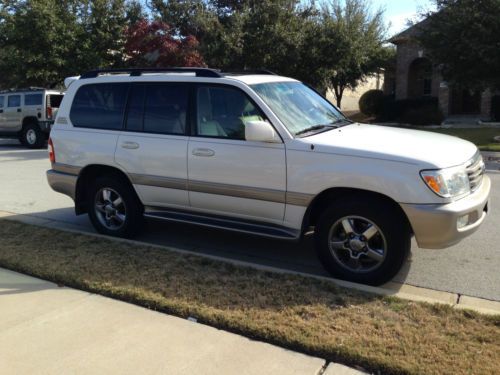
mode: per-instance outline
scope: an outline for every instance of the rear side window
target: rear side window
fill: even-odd
[[[26,94],[25,97],[25,104],[26,106],[35,105],[42,105],[43,98],[43,94]]]
[[[122,128],[123,119],[126,100],[129,85],[125,83],[103,83],[101,84],[92,84],[81,86],[75,95],[70,112],[70,117],[71,121],[75,127],[92,128],[117,130]]]
[[[152,84],[146,86],[143,127],[144,132],[179,135],[185,134],[186,124],[186,117],[188,102],[188,90],[187,85],[177,84]]]
[[[50,107],[55,108],[59,108],[64,95],[50,94],[52,95],[47,95],[47,106]]]
[[[12,96],[8,96],[8,107],[20,107],[20,103],[21,99],[20,95],[10,95]]]
[[[4,108],[4,96],[0,96],[0,108]]]

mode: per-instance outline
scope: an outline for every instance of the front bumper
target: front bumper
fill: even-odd
[[[68,196],[75,200],[75,195],[76,187],[78,176],[57,171],[53,170],[48,170],[46,173],[48,182],[53,190],[59,192]]]
[[[422,248],[437,249],[449,247],[457,243],[477,230],[487,216],[489,195],[490,194],[491,184],[489,177],[485,174],[480,188],[472,194],[460,200],[445,205],[401,204],[401,206],[408,218],[416,238],[418,245]],[[457,220],[464,215],[469,215],[469,220],[466,226],[458,228],[457,224]]]

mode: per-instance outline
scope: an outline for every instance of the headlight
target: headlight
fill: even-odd
[[[450,168],[438,170],[425,170],[420,172],[422,178],[430,189],[441,197],[450,198],[454,198],[470,193],[470,188],[468,175],[464,167],[453,167],[455,168]]]

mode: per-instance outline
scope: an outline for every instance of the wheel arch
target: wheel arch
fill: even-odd
[[[23,118],[22,124],[23,130],[24,128],[24,127],[31,124],[38,125],[39,125],[37,117],[33,116],[27,116]]]
[[[87,192],[92,181],[101,176],[112,176],[123,181],[128,184],[139,201],[140,200],[134,187],[126,173],[117,167],[113,166],[98,164],[92,164],[83,168],[79,173],[75,190],[75,211],[77,215],[87,213],[87,198],[88,200]]]
[[[411,231],[413,232],[411,225],[406,214],[401,207],[395,200],[388,196],[377,192],[355,188],[337,187],[327,189],[315,196],[309,205],[304,216],[302,226],[302,233],[306,232],[309,227],[315,226],[322,213],[333,203],[354,197],[361,197],[385,202],[395,208],[406,222]]]

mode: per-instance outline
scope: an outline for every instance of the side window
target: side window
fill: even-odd
[[[126,83],[104,83],[100,84],[92,84],[81,86],[75,95],[70,112],[70,119],[75,127],[107,129],[115,130],[122,129],[123,119],[126,99],[129,85]]]
[[[26,106],[37,105],[42,105],[43,99],[43,94],[26,94],[25,97],[25,104]]]
[[[197,122],[196,131],[199,136],[215,137],[241,140],[245,140],[245,121],[265,120],[264,115],[241,90],[225,87],[205,86],[207,87],[199,87],[197,91]]]
[[[4,96],[0,96],[0,108],[4,108]]]
[[[8,96],[8,107],[20,107],[21,96],[19,95],[12,95]]]
[[[148,84],[146,88],[143,126],[144,132],[179,135],[185,134],[186,124],[186,117],[188,105],[188,89],[187,85],[177,84]]]

